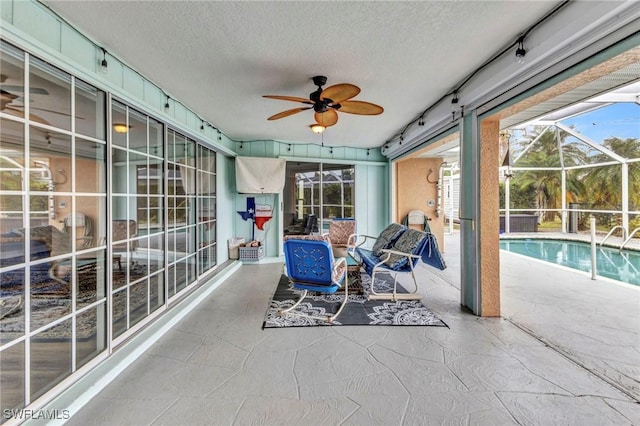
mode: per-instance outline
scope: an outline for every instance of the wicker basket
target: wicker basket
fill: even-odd
[[[239,257],[241,261],[250,262],[256,262],[264,258],[264,246],[259,246],[257,247],[239,247]]]

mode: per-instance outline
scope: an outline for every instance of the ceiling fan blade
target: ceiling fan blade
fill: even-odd
[[[307,104],[313,105],[313,102],[309,99],[298,97],[287,96],[273,95],[263,95],[264,98],[275,99],[280,100],[284,100],[296,102],[301,102]]]
[[[24,86],[8,85],[4,84],[0,84],[0,87],[2,90],[18,92],[24,92]],[[48,91],[42,88],[41,88],[34,87],[30,88],[29,93],[34,94],[50,95]]]
[[[34,107],[30,107],[31,110],[35,110],[42,111],[55,114],[65,116],[70,118],[71,114],[53,110],[44,108]],[[25,107],[22,105],[16,105],[15,107],[13,106],[10,108],[18,109],[22,109]],[[79,119],[83,120],[85,118],[83,117],[78,116],[77,119]]]
[[[329,109],[325,112],[316,112],[314,116],[316,123],[320,124],[326,127],[332,126],[336,124],[338,120],[338,116],[337,112],[333,109]]]
[[[331,99],[335,105],[354,97],[360,93],[360,88],[351,84],[343,83],[331,86],[323,90],[320,96],[321,99]]]
[[[300,112],[306,110],[313,108],[311,107],[299,107],[301,108],[297,108],[284,111],[274,115],[268,118],[267,120],[275,120],[289,116]]]
[[[337,111],[344,112],[353,114],[366,115],[377,115],[381,114],[385,110],[380,106],[372,103],[361,101],[344,101],[340,103],[340,107]]]
[[[4,110],[7,106],[9,104],[18,97],[18,96],[2,90],[1,92],[0,90],[0,110]]]
[[[7,106],[3,111],[7,113],[18,117],[25,118],[25,115],[23,111],[12,107],[11,106]],[[34,114],[30,114],[29,116],[30,120],[41,124],[49,125],[52,123],[50,123],[46,120]]]

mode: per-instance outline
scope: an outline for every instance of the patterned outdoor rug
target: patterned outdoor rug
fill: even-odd
[[[383,300],[368,300],[366,295],[370,284],[370,277],[362,273],[362,283],[365,291],[363,295],[349,293],[349,299],[342,312],[332,323],[286,314],[281,317],[277,315],[278,310],[285,309],[293,305],[302,293],[292,289],[286,276],[282,275],[268,309],[265,318],[262,328],[299,327],[311,326],[364,325],[426,326],[436,326],[449,327],[418,300],[391,301]],[[344,295],[340,293],[329,295],[316,294],[312,296],[310,292],[305,300],[295,310],[322,316],[336,312]],[[383,292],[383,287],[376,284],[376,288]],[[393,279],[389,276],[386,283]]]

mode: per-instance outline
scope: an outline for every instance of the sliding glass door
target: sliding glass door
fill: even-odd
[[[58,68],[0,40],[0,68],[2,72],[2,102],[0,114],[0,411],[23,408],[60,390],[59,385],[108,357],[110,350],[162,314],[174,301],[184,296],[217,266],[216,151],[172,129],[161,121]]]
[[[310,232],[323,232],[327,230],[329,222],[335,218],[354,217],[355,213],[354,202],[355,198],[354,171],[354,166],[346,164],[319,163],[287,161],[287,167],[284,194],[284,233],[287,235]],[[305,229],[308,217],[313,214],[316,218],[317,224],[316,229]]]

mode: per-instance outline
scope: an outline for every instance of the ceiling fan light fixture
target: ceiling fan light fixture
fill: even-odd
[[[114,123],[113,126],[113,128],[115,132],[123,134],[128,132],[129,128],[125,123]]]
[[[317,134],[319,134],[323,133],[326,129],[326,127],[321,125],[317,123],[316,123],[309,126],[312,131]]]
[[[315,133],[320,134],[328,127],[335,125],[338,121],[338,111],[350,114],[361,115],[380,115],[384,110],[381,106],[368,102],[351,99],[360,93],[360,88],[352,84],[346,83],[335,84],[325,89],[321,86],[326,83],[326,77],[322,76],[317,76],[313,78],[314,83],[318,86],[317,90],[311,93],[308,98],[280,95],[263,95],[264,98],[297,102],[302,103],[304,106],[283,111],[267,118],[269,121],[281,119],[307,110],[313,110],[314,114],[315,124],[309,126]]]

